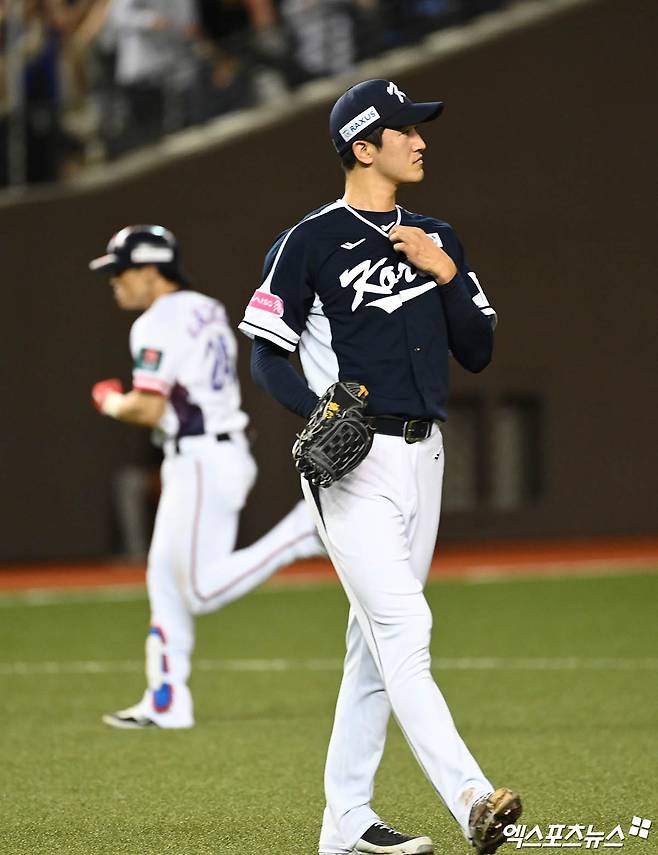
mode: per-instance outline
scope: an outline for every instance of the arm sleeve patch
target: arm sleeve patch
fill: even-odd
[[[132,328],[130,338],[130,347],[133,360],[133,385],[136,390],[156,393],[168,397],[170,390],[176,382],[181,355],[181,345],[175,330],[146,314],[138,318]]]
[[[309,242],[306,236],[298,231],[297,225],[277,240],[266,256],[261,284],[251,297],[239,329],[251,338],[258,337],[263,338],[290,352],[295,350],[305,326],[309,307],[312,302],[310,288],[308,284],[308,270]]]
[[[157,372],[161,364],[163,357],[163,351],[152,348],[141,348],[135,361],[135,368],[146,371]]]

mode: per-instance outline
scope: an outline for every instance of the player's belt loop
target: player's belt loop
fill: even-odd
[[[433,421],[429,419],[412,419],[404,422],[403,429],[403,435],[406,443],[410,444],[427,439],[431,434]]]

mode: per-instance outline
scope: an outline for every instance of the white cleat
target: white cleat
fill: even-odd
[[[102,721],[109,726],[119,729],[134,729],[159,728],[159,725],[154,721],[146,716],[130,715],[126,715],[126,711],[117,711],[117,712],[103,714]]]
[[[188,729],[194,726],[193,714],[182,704],[174,711],[170,710],[160,713],[156,712],[152,709],[151,694],[148,689],[142,700],[137,704],[131,707],[111,713],[103,714],[101,718],[106,725],[119,729],[146,729],[150,728],[167,729]]]
[[[131,707],[116,712],[103,714],[102,721],[109,726],[121,729],[142,729],[159,726],[153,719],[148,716],[146,700],[144,699],[138,703]]]

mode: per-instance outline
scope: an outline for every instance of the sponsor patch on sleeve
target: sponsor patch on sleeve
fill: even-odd
[[[254,294],[249,304],[249,307],[262,310],[273,314],[278,317],[282,317],[284,313],[284,305],[281,298],[265,291],[257,290]]]
[[[143,370],[156,372],[159,368],[161,364],[163,356],[163,352],[152,348],[142,348],[139,353],[135,363],[135,368]]]

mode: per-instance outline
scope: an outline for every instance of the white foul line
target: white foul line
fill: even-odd
[[[433,658],[432,667],[438,671],[576,671],[585,670],[608,671],[649,671],[658,670],[658,658],[593,658],[581,657],[545,658],[459,657],[459,658]],[[0,663],[0,676],[41,676],[45,675],[80,674],[138,673],[143,671],[145,665],[139,660],[110,661],[72,661],[10,662]],[[322,671],[339,671],[342,666],[342,659],[314,659],[298,660],[278,658],[274,659],[201,659],[194,662],[196,671],[265,672]]]
[[[3,592],[0,596],[0,609],[7,608],[53,606],[94,602],[124,603],[145,599],[147,595],[144,586],[103,586],[95,588],[66,589],[54,588],[27,589],[23,591]]]

